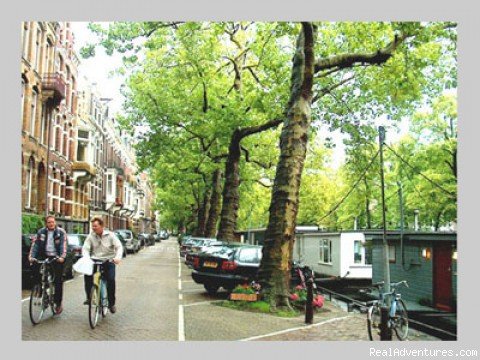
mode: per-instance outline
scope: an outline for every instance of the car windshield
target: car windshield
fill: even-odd
[[[261,253],[258,248],[252,248],[247,247],[247,248],[240,248],[237,256],[239,261],[245,263],[257,263],[260,261],[261,257]]]
[[[83,246],[83,245],[85,239],[84,237],[77,234],[67,234],[67,237],[69,245],[78,246]]]
[[[132,232],[127,230],[118,230],[116,233],[121,235],[122,236],[126,238],[131,238],[132,236]]]

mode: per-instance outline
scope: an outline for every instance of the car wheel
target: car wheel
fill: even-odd
[[[207,291],[209,295],[215,295],[217,292],[219,288],[219,286],[208,284],[204,284],[204,287],[206,291]]]

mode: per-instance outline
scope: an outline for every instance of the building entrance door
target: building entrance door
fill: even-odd
[[[433,296],[434,302],[434,307],[440,310],[448,311],[452,311],[452,247],[448,245],[444,246],[436,246],[433,250],[433,270],[434,292]]]

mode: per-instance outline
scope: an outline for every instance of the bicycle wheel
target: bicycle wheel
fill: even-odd
[[[42,291],[42,287],[41,284],[35,284],[32,289],[30,297],[29,311],[30,319],[33,325],[38,324],[41,320],[43,316],[45,308],[46,308],[45,304],[44,295]]]
[[[380,333],[381,316],[380,307],[377,305],[373,305],[368,308],[367,315],[367,324],[369,339],[372,341],[379,341],[381,340]]]
[[[100,302],[99,291],[98,287],[94,285],[91,290],[90,297],[88,312],[89,312],[89,320],[90,326],[93,330],[98,323],[98,319],[100,307]]]
[[[101,310],[102,317],[104,317],[107,315],[108,311],[108,304],[107,293],[106,284],[104,280],[101,280],[100,287],[101,308]]]
[[[49,305],[53,316],[54,315],[56,314],[55,309],[54,297],[55,293],[55,289],[54,285],[50,286],[50,284],[46,290],[46,291],[48,302]]]
[[[396,312],[393,320],[395,333],[398,339],[403,341],[407,339],[408,335],[409,326],[408,321],[408,316],[406,306],[402,299],[397,300]]]

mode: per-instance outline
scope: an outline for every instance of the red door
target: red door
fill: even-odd
[[[435,246],[433,250],[433,270],[434,292],[433,296],[434,302],[434,307],[440,310],[448,311],[452,311],[452,268],[452,247],[448,245],[444,245],[440,246]]]

